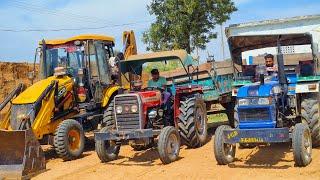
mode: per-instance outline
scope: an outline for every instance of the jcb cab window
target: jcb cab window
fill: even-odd
[[[107,60],[107,55],[109,56],[107,50],[106,52],[105,46],[102,42],[96,41],[94,42],[90,42],[89,45],[88,49],[89,57],[89,63],[91,76],[92,78],[96,78],[101,81],[102,84],[110,84],[110,75],[109,77],[110,72],[110,68],[108,67]]]

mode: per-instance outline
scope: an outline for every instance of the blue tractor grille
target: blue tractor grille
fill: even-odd
[[[249,108],[247,109],[238,109],[238,114],[240,122],[241,121],[260,121],[258,120],[264,121],[271,120],[269,109],[270,108]]]

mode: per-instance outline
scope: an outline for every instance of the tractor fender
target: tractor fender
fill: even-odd
[[[118,91],[120,87],[118,86],[112,86],[114,87],[110,87],[105,90],[102,102],[102,107],[106,107],[110,100],[110,98],[111,98],[118,93]]]

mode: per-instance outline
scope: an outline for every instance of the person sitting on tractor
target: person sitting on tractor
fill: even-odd
[[[274,63],[274,56],[271,54],[267,54],[264,58],[265,60],[266,70],[269,76],[277,72],[278,70],[277,66]]]
[[[161,89],[162,90],[163,98],[163,104],[167,105],[168,100],[171,95],[169,92],[165,91],[166,89],[166,85],[167,83],[166,78],[163,77],[159,75],[159,73],[158,69],[152,69],[151,72],[152,80],[151,78],[148,82],[148,87],[152,87]]]

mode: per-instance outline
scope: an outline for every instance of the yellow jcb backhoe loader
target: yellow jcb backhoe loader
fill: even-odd
[[[40,59],[40,71],[39,76],[40,80],[24,90],[23,85],[18,85],[0,105],[0,112],[7,104],[10,108],[8,112],[0,121],[0,179],[5,178],[28,178],[44,170],[45,170],[45,159],[43,151],[40,144],[48,144],[53,146],[57,154],[65,160],[71,160],[80,156],[84,149],[85,140],[84,133],[88,131],[96,130],[99,123],[102,126],[108,126],[108,122],[111,118],[113,105],[113,97],[118,93],[119,87],[111,74],[111,68],[109,62],[109,58],[114,56],[113,48],[114,46],[114,38],[108,36],[88,34],[76,36],[68,39],[58,40],[42,40],[36,50],[35,63],[36,59]],[[35,78],[34,72],[29,74],[31,80]]]

